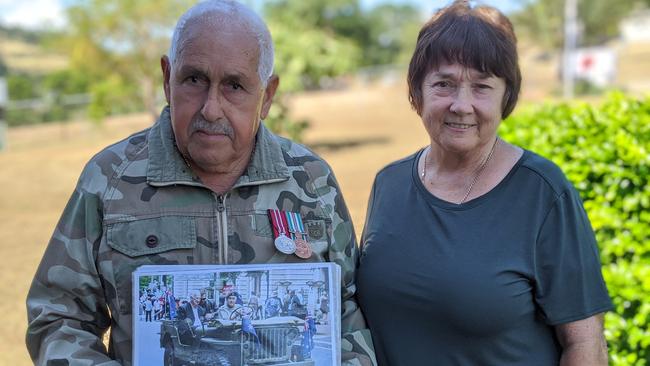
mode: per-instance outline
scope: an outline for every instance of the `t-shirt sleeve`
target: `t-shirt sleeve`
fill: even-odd
[[[554,325],[580,320],[611,309],[612,305],[602,276],[599,255],[593,230],[576,191],[570,188],[558,197],[546,216],[541,228],[536,245],[534,258],[535,284],[535,300],[541,313],[547,324]]]

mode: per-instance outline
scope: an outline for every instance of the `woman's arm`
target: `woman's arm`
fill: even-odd
[[[574,366],[583,365],[604,366],[608,365],[607,345],[603,335],[603,313],[581,320],[555,326],[556,335],[562,348],[562,352],[560,366]]]

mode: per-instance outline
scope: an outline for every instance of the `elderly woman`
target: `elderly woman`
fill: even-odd
[[[521,83],[514,32],[510,21],[496,9],[457,2],[439,11],[421,30],[408,73],[409,97],[430,138],[430,145],[411,156],[393,163],[379,172],[373,186],[362,242],[363,247],[358,276],[358,297],[371,331],[380,365],[607,365],[606,345],[602,333],[603,313],[612,307],[601,273],[595,238],[579,196],[558,167],[546,159],[498,138],[498,125],[515,108]]]

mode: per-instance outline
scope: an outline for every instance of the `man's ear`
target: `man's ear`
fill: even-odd
[[[160,62],[163,75],[163,84],[165,96],[168,105],[170,104],[170,100],[171,96],[170,91],[171,64],[170,65],[169,59],[167,55],[162,55]]]
[[[279,83],[279,77],[273,74],[269,79],[266,87],[264,91],[264,97],[260,115],[260,119],[265,119],[268,115],[273,99],[278,87]]]

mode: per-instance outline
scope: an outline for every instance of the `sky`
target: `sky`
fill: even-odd
[[[24,28],[35,29],[46,27],[61,27],[65,25],[65,14],[64,10],[65,4],[71,0],[0,0],[0,24],[14,26],[19,26]],[[362,7],[368,9],[382,3],[411,4],[419,8],[423,13],[428,14],[434,10],[448,4],[451,0],[361,0]],[[506,13],[516,9],[523,2],[520,0],[483,0],[482,3],[494,6]]]

